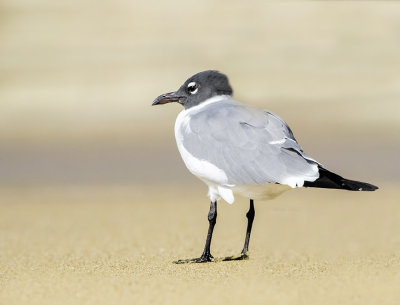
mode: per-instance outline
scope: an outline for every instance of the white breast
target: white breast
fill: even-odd
[[[190,117],[194,107],[187,110],[183,110],[178,116],[175,125],[175,136],[178,148],[179,151],[186,166],[191,173],[203,180],[208,181],[215,184],[222,185],[226,184],[228,180],[225,172],[206,160],[199,159],[195,157],[185,148],[184,143],[185,138],[192,136],[192,132],[190,129]]]

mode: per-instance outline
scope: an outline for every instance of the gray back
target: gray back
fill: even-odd
[[[288,125],[279,117],[272,113],[248,107],[228,97],[227,99],[213,103],[191,113],[190,126],[191,133],[187,134],[182,130],[184,136],[183,145],[190,154],[199,159],[206,160],[213,164],[225,172],[228,178],[228,184],[241,185],[273,183],[287,184],[288,179],[299,178],[304,180],[313,181],[318,177],[317,162],[306,155],[294,137]]]

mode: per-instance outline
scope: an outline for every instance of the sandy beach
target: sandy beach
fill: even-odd
[[[172,264],[173,259],[197,257],[202,250],[207,224],[206,216],[208,207],[204,186],[189,187],[177,197],[178,185],[153,190],[146,187],[72,187],[2,188],[0,210],[1,235],[0,242],[0,304],[244,304],[398,304],[400,300],[400,210],[398,185],[381,185],[383,190],[373,193],[358,193],[315,190],[297,190],[289,192],[270,203],[256,202],[256,218],[250,248],[250,259],[246,261],[180,265]],[[238,254],[242,246],[246,222],[244,215],[247,208],[247,201],[239,198],[233,206],[221,201],[212,248],[215,257]]]

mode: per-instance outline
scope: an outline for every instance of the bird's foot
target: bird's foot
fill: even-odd
[[[243,260],[247,260],[249,259],[249,255],[248,257],[247,253],[240,253],[242,254],[230,256],[224,257],[218,260],[223,261],[230,261]]]
[[[214,257],[210,254],[209,253],[207,254],[203,254],[201,257],[192,259],[182,259],[174,261],[173,262],[173,263],[178,264],[198,263],[203,263],[212,262],[214,261]]]

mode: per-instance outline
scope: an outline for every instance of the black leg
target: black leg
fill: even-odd
[[[255,215],[254,203],[252,199],[250,199],[250,207],[246,215],[248,222],[246,233],[245,241],[243,249],[240,255],[238,255],[226,257],[222,259],[223,261],[240,260],[248,259],[248,255],[247,255],[249,244],[252,226]]]
[[[211,257],[212,259],[213,257],[210,252],[210,248],[214,227],[216,223],[217,215],[217,202],[215,201],[216,202],[211,202],[210,207],[210,209],[208,215],[209,227],[207,235],[206,242],[203,253],[201,257],[201,259],[208,260],[206,261],[211,261]]]
[[[214,227],[216,223],[217,215],[217,201],[213,202],[211,202],[210,207],[210,209],[208,215],[209,227],[208,231],[205,245],[204,250],[200,258],[180,260],[175,261],[173,262],[177,264],[188,263],[196,263],[211,262],[213,258],[212,254],[211,256],[210,248]]]
[[[250,205],[249,210],[246,215],[246,216],[248,219],[248,223],[246,232],[246,236],[244,245],[243,249],[241,253],[245,256],[248,251],[248,250],[250,238],[252,227],[253,222],[255,215],[254,203],[252,199],[250,199]]]

